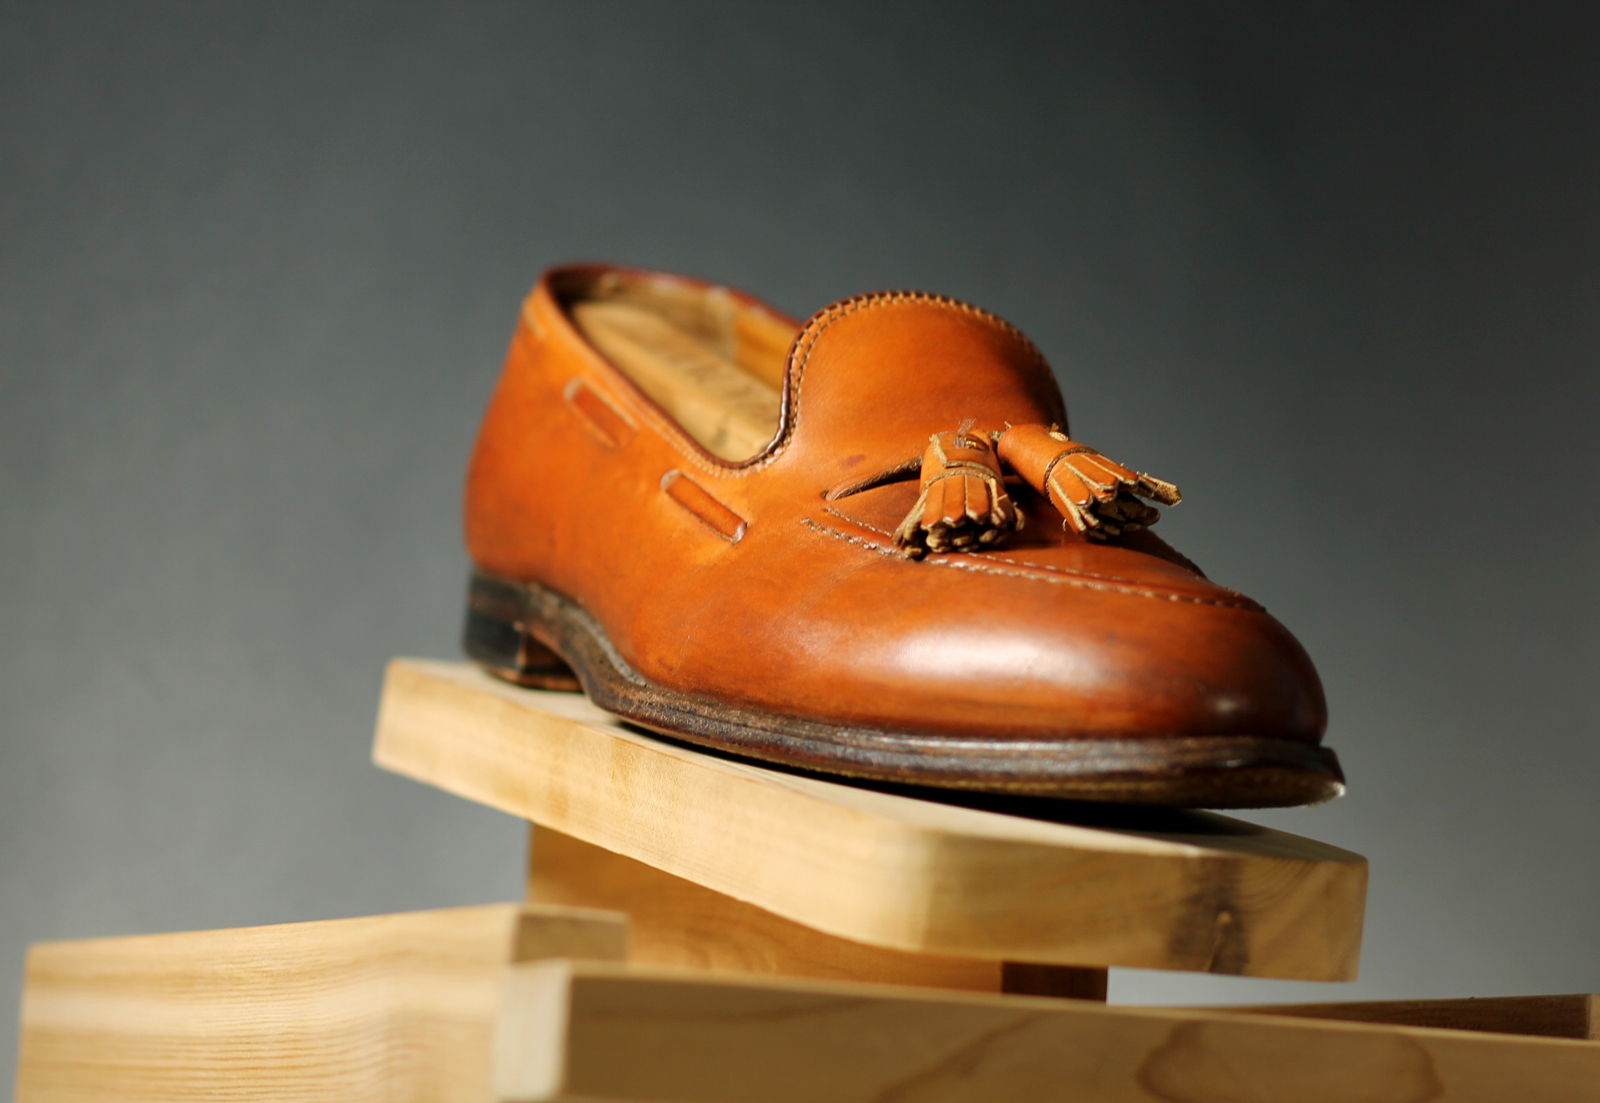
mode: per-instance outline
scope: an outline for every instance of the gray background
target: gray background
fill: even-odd
[[[1259,597],[1301,636],[1322,670],[1352,793],[1331,806],[1255,817],[1369,854],[1373,871],[1363,980],[1345,989],[1118,971],[1112,998],[1134,1001],[1444,996],[1600,989],[1595,437],[1600,319],[1600,74],[1594,6],[1437,4],[792,5],[400,5],[0,5],[0,991],[17,992],[24,945],[38,939],[286,921],[512,898],[520,892],[521,824],[371,768],[367,748],[383,664],[394,653],[454,656],[465,568],[456,519],[462,466],[524,292],[547,263],[589,257],[692,272],[749,289],[802,316],[843,295],[891,286],[934,289],[991,307],[1032,333],[1058,367],[1080,435],[1117,456],[1181,482],[1188,498],[1161,530],[1219,579]],[[12,1061],[11,1012],[0,1018],[0,1065]]]

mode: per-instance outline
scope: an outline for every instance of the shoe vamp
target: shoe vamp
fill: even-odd
[[[1025,520],[1023,529],[995,548],[960,558],[996,570],[1043,574],[1131,588],[1171,598],[1218,601],[1256,607],[1246,596],[1209,582],[1195,565],[1147,530],[1108,542],[1094,542],[1064,528],[1060,514],[1049,503],[1025,486],[1013,482],[1006,487]],[[863,492],[820,506],[821,520],[873,540],[892,543],[892,534],[918,499],[919,484],[907,480]]]
[[[759,523],[732,553],[658,581],[654,599],[631,610],[630,657],[648,679],[684,692],[774,713],[890,730],[1005,738],[1262,734],[1316,741],[1325,722],[1320,687],[1306,654],[1283,627],[1253,604],[1170,562],[1111,578],[1071,569],[1071,550],[1061,543],[983,554],[904,559],[881,531],[817,508],[785,525]],[[1152,584],[1169,571],[1184,584]]]

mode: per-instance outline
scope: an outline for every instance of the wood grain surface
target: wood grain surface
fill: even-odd
[[[617,915],[548,907],[493,906],[323,923],[40,945],[29,954],[18,1103],[119,1103],[283,1100],[292,1103],[627,1103],[815,1103],[921,1103],[1065,1101],[1092,1103],[1543,1103],[1595,1100],[1600,1089],[1600,1042],[1282,1017],[1254,1012],[1109,1007],[1093,1002],[700,972],[601,960],[621,953],[624,927]]]
[[[956,1101],[1094,1103],[1573,1103],[1600,1099],[1600,1043],[1200,1011],[1108,1007],[1090,1002],[910,990],[794,980],[708,978],[634,966],[550,962],[511,969],[496,1047],[496,1096],[507,1103],[555,1100],[697,1100],[721,1103],[952,1103]]]
[[[614,913],[534,905],[492,905],[396,915],[241,929],[37,944],[27,958],[16,1096],[17,1103],[147,1103],[232,1099],[361,1103],[400,1100],[485,1101],[490,1095],[491,1046],[503,974],[508,964],[551,956],[621,958],[627,923]]]
[[[823,933],[881,948],[940,957],[1087,966],[1130,966],[1316,980],[1351,979],[1356,973],[1366,889],[1366,860],[1334,847],[1216,815],[1162,811],[1127,813],[1048,802],[991,800],[987,807],[966,806],[950,793],[913,796],[793,774],[696,751],[625,727],[580,696],[508,686],[465,664],[396,659],[388,671],[373,756],[389,769],[528,819]]]
[[[715,970],[999,992],[1002,968],[999,962],[933,956],[877,947],[829,935],[544,826],[531,828],[528,899],[535,902],[609,909],[629,914],[629,962]]]

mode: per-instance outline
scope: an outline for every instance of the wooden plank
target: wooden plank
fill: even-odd
[[[918,798],[788,773],[688,749],[626,728],[578,695],[518,689],[462,664],[398,660],[391,664],[379,716],[373,758],[387,768],[525,818],[837,938],[915,954],[1077,966],[1128,966],[1318,980],[1351,979],[1356,974],[1366,887],[1366,861],[1354,853],[1218,815],[1153,810],[1143,814],[1076,807],[1083,822],[1064,822],[1068,805],[994,800],[988,808],[965,806],[952,794]]]
[[[1576,1039],[1600,1040],[1600,995],[1590,994],[1563,995],[1257,1006],[1227,1009],[1245,1012],[1339,1020]]]
[[[536,902],[609,909],[628,914],[630,925],[628,961],[646,964],[827,979],[859,980],[994,992],[1001,988],[1001,963],[969,959],[937,957],[877,947],[831,936],[546,827],[532,828],[527,898]]]
[[[1106,969],[996,962],[918,954],[872,946],[831,936],[546,827],[531,826],[527,894],[529,901],[607,909],[628,914],[630,925],[628,960],[639,964],[994,992],[1000,991],[1105,1001],[1107,986]]]
[[[536,905],[495,905],[396,915],[243,929],[37,944],[27,960],[16,1096],[17,1103],[158,1103],[226,1099],[376,1103],[405,1099],[483,1103],[490,1096],[490,1056],[502,974],[509,964],[555,955],[617,959],[625,953],[626,921],[614,913]]]
[[[506,1103],[605,1099],[611,1101],[715,1100],[719,1103],[847,1103],[1066,1100],[1090,1103],[1551,1103],[1600,1099],[1600,1043],[1186,1010],[1107,1007],[1089,1002],[928,992],[829,982],[717,978],[643,967],[553,962],[510,969],[496,1045],[496,1098]]]

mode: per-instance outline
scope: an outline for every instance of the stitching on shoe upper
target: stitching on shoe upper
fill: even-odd
[[[1047,572],[1125,584],[1130,586],[1160,588],[1160,583],[1148,583],[1124,577],[1058,566],[1037,563],[1008,557],[991,550],[979,551],[985,561],[996,561]],[[893,534],[825,505],[823,511],[835,517],[892,540]],[[1234,594],[1244,603],[1257,604],[1242,594],[1229,590],[1225,592]]]
[[[1106,592],[1256,612],[1265,612],[1262,607],[1246,599],[1242,602],[1206,598],[1121,585],[1068,575],[1056,568],[1028,565],[1055,576],[1042,577],[1015,570],[996,569],[976,560],[974,556],[960,553],[926,557],[917,561],[908,560],[896,549],[819,524],[810,518],[802,518],[801,523],[811,530],[909,564],[935,566],[1031,580],[1051,584],[1063,584]]]
[[[920,302],[955,309],[995,326],[1019,342],[1037,366],[1050,376],[1051,371],[1047,360],[1035,344],[1019,329],[999,316],[961,300],[925,292],[901,290],[867,293],[842,300],[820,311],[798,334],[790,357],[793,370],[785,391],[784,424],[781,434],[762,452],[739,464],[721,463],[697,450],[678,449],[688,461],[715,477],[738,477],[760,470],[774,461],[787,449],[799,424],[801,388],[812,351],[823,332],[836,321],[867,308],[906,302]],[[668,434],[670,441],[682,433]],[[1067,422],[1063,411],[1063,429]]]
[[[1039,368],[1050,375],[1049,363],[1035,344],[1016,327],[993,313],[956,299],[924,292],[908,291],[890,291],[864,294],[847,299],[835,304],[813,320],[796,338],[795,353],[799,354],[803,346],[804,352],[796,363],[790,387],[793,393],[793,411],[779,445],[786,444],[798,426],[800,415],[800,400],[805,371],[812,353],[823,332],[835,322],[851,314],[867,308],[904,302],[921,302],[959,310],[997,327],[1020,343]]]

